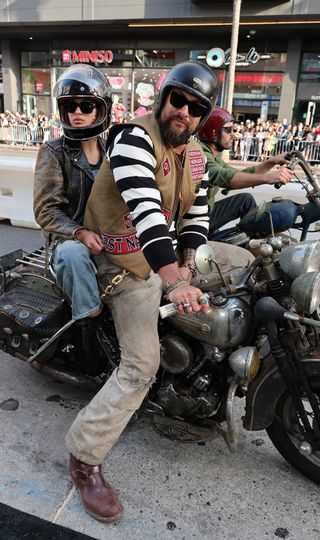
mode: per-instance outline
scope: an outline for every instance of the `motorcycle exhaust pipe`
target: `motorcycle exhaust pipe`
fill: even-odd
[[[77,372],[65,366],[58,365],[51,363],[43,363],[39,364],[36,360],[30,363],[31,367],[41,373],[43,373],[49,376],[55,380],[69,384],[76,387],[87,391],[96,393],[101,387],[103,383],[97,381],[93,378],[87,375],[80,374]]]

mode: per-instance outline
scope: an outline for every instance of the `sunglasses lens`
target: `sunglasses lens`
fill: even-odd
[[[83,114],[87,114],[92,113],[95,107],[95,103],[93,102],[88,101],[86,102],[82,102],[80,105],[80,109]]]
[[[73,113],[77,110],[78,106],[83,114],[91,114],[95,107],[96,106],[94,102],[88,101],[78,103],[78,102],[74,101],[70,101],[65,105],[65,109],[67,113]]]
[[[173,91],[172,90],[170,97],[170,102],[172,106],[178,109],[180,109],[184,107],[187,103],[187,101],[182,94],[177,93]]]
[[[194,117],[199,117],[203,115],[207,112],[207,109],[200,104],[195,102],[190,101],[181,94],[178,93],[174,91],[172,91],[170,95],[170,102],[172,106],[178,109],[182,108],[186,105],[188,105],[188,110],[190,115]]]

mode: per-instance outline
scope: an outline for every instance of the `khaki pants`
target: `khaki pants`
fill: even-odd
[[[143,280],[131,274],[127,275],[108,297],[108,304],[111,309],[121,350],[121,363],[108,380],[87,406],[81,410],[66,435],[66,444],[69,451],[79,460],[92,465],[100,464],[119,437],[133,414],[140,406],[155,378],[160,362],[160,351],[157,327],[162,290],[161,279],[152,272],[147,280]],[[222,272],[248,265],[254,257],[247,250],[226,244],[210,242],[215,250],[217,261],[221,263]],[[104,285],[116,275],[122,272],[103,257],[103,264],[98,271],[104,273]]]

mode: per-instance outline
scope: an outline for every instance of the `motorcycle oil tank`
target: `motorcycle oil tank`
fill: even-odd
[[[299,206],[292,201],[288,200],[282,200],[278,198],[266,203],[263,213],[259,217],[259,207],[251,210],[240,220],[239,227],[241,230],[254,235],[258,233],[271,234],[272,230],[270,220],[270,215],[271,215],[275,234],[276,233],[288,230],[295,222],[300,210]]]
[[[171,317],[170,322],[176,328],[194,338],[211,345],[223,348],[233,347],[242,344],[248,335],[250,330],[252,319],[252,311],[249,305],[242,298],[234,297],[229,298],[217,298],[216,305],[210,307],[209,311],[205,314],[200,314],[194,313],[186,315],[182,315],[178,314]]]

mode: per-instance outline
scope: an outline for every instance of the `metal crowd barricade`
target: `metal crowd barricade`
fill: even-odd
[[[249,151],[246,151],[246,144],[243,143],[239,145],[240,152],[237,154],[237,158],[245,161],[249,160],[254,161],[262,161],[272,155],[288,152],[295,150],[301,151],[307,162],[316,165],[320,166],[320,140],[310,142],[303,140],[280,140],[275,143],[272,149],[268,154],[265,152],[264,145],[259,144],[258,139],[252,138],[249,144],[250,146]]]
[[[32,146],[36,146],[48,141],[58,138],[62,135],[62,129],[55,126],[42,127],[36,126],[34,128],[30,128],[30,126],[20,125],[10,126],[0,127],[0,142],[3,143],[13,145]]]

